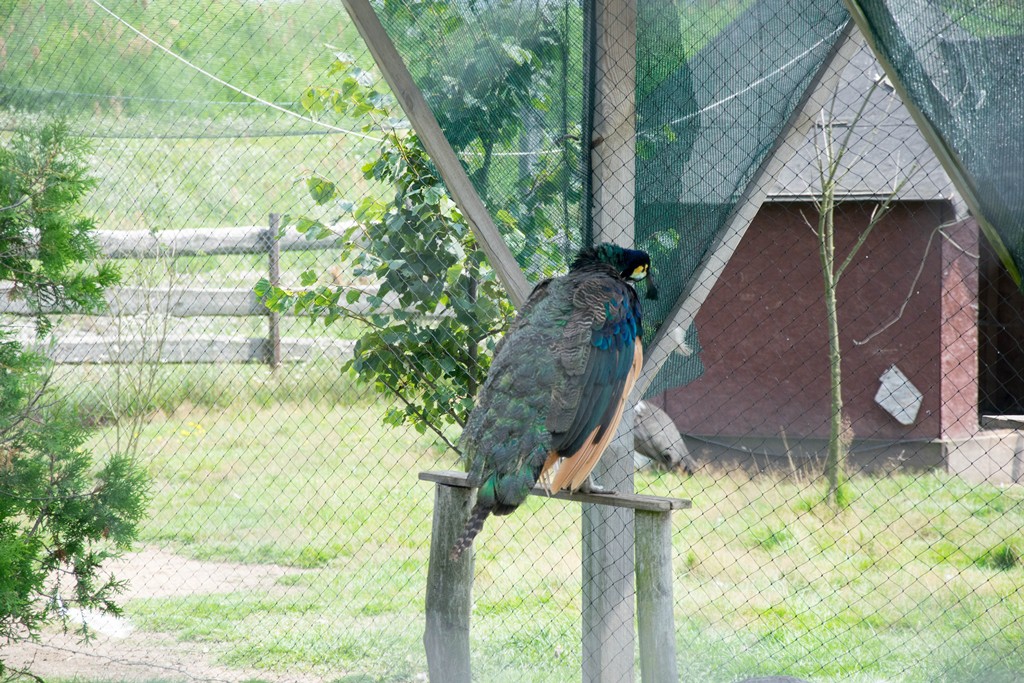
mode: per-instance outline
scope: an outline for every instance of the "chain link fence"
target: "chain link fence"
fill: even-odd
[[[988,238],[921,127],[841,3],[780,1],[592,3],[499,1],[371,2],[527,283],[565,273],[579,248],[602,240],[634,244],[650,253],[661,298],[644,306],[648,368],[635,399],[636,450],[613,448],[602,476],[621,490],[693,501],[672,515],[671,556],[675,658],[679,680],[733,681],[782,674],[814,681],[1016,681],[1024,676],[1024,299],[1001,243]],[[0,135],[59,113],[94,146],[89,162],[100,184],[87,200],[104,252],[123,272],[105,316],[63,316],[54,332],[55,381],[93,430],[89,449],[134,453],[152,477],[152,501],[137,549],[109,566],[128,582],[123,619],[74,612],[96,635],[88,644],[52,629],[37,643],[8,643],[0,653],[50,680],[426,681],[423,631],[434,490],[417,472],[465,468],[454,447],[497,342],[515,314],[499,278],[511,264],[490,263],[443,184],[347,12],[337,3],[154,3],[123,0],[14,1],[0,11]],[[470,645],[475,681],[577,681],[586,662],[587,522],[578,503],[533,496],[514,515],[489,520],[475,544]],[[989,35],[1019,46],[1022,13],[1010,5],[925,2],[920,14],[956,26],[958,51],[933,51],[946,67]],[[972,81],[973,112],[1020,124],[1003,88],[992,111]],[[995,229],[1014,253],[1012,201]],[[4,326],[29,329],[14,300],[5,300]],[[629,626],[622,646],[631,662],[640,647]],[[970,168],[1000,167],[979,150]]]

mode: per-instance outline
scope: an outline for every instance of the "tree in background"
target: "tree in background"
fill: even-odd
[[[445,425],[462,425],[472,405],[472,395],[486,376],[490,353],[480,353],[480,345],[494,346],[495,336],[507,326],[513,311],[464,218],[450,197],[417,138],[402,120],[392,117],[393,99],[371,87],[374,79],[342,54],[333,65],[342,82],[338,88],[312,88],[302,102],[312,114],[330,110],[340,114],[369,115],[375,123],[365,129],[383,135],[374,157],[363,166],[364,177],[394,191],[386,200],[370,195],[354,203],[343,199],[333,181],[314,175],[305,180],[313,202],[334,214],[322,220],[308,217],[289,217],[285,222],[314,239],[340,235],[343,241],[339,256],[353,282],[361,278],[377,282],[376,290],[317,283],[318,274],[310,270],[301,275],[300,289],[273,286],[265,279],[256,284],[256,292],[272,311],[291,310],[331,324],[339,319],[355,320],[363,326],[351,358],[342,369],[354,372],[378,391],[397,397],[400,404],[386,413],[386,424],[410,424],[423,434],[429,428],[446,441]]]
[[[849,449],[854,437],[852,426],[844,411],[842,387],[842,363],[837,296],[837,288],[843,275],[880,221],[889,213],[898,194],[909,178],[896,179],[888,195],[873,208],[867,224],[842,261],[838,263],[835,245],[835,208],[838,202],[837,195],[846,167],[844,159],[850,149],[853,131],[862,122],[866,108],[879,83],[875,81],[864,96],[859,108],[851,121],[837,122],[833,114],[835,99],[828,111],[821,111],[821,140],[815,138],[816,160],[821,192],[813,199],[819,216],[816,225],[811,226],[817,240],[823,277],[824,295],[829,351],[830,408],[829,413],[830,431],[824,468],[826,480],[826,502],[838,509],[844,508],[851,502],[847,484],[847,462]],[[845,135],[837,141],[834,130],[836,126],[846,127]]]
[[[124,583],[102,573],[102,564],[130,546],[145,510],[149,486],[144,472],[129,456],[115,453],[101,461],[83,447],[89,433],[49,384],[52,368],[44,357],[25,349],[8,324],[0,325],[0,642],[34,638],[42,626],[57,619],[67,628],[71,610],[78,610],[78,631],[86,637],[89,610],[119,615],[114,599]],[[51,327],[49,311],[91,312],[103,305],[103,289],[117,281],[119,275],[109,264],[91,265],[99,250],[92,237],[93,222],[79,213],[78,204],[93,184],[84,162],[87,149],[82,141],[70,136],[65,124],[57,122],[15,134],[0,150],[0,279],[11,289],[4,295],[22,298],[36,313],[36,329],[40,340]],[[0,677],[29,673],[12,671],[0,659]]]
[[[365,326],[346,367],[381,391],[398,397],[400,404],[385,415],[386,424],[410,424],[421,432],[431,429],[451,446],[444,428],[464,425],[478,387],[486,377],[495,345],[515,313],[470,229],[415,134],[411,132],[391,96],[374,88],[377,78],[357,66],[351,57],[339,53],[331,71],[340,81],[337,86],[310,88],[301,101],[309,113],[371,118],[364,131],[382,136],[373,159],[362,168],[365,179],[392,192],[386,199],[371,196],[354,203],[341,198],[335,182],[315,175],[305,179],[311,198],[330,215],[322,219],[299,217],[285,221],[313,238],[341,235],[341,257],[353,278],[369,278],[380,285],[374,292],[317,283],[317,273],[304,273],[299,289],[274,286],[264,279],[255,290],[273,311],[293,310],[330,323],[340,318],[354,319]],[[527,262],[543,264],[538,274],[567,259],[561,232],[567,225],[559,216],[568,171],[562,155],[539,156],[516,192],[490,193],[491,171],[499,157],[497,151],[524,133],[524,109],[543,110],[552,75],[545,51],[554,49],[554,33],[525,29],[520,36],[486,36],[466,47],[469,72],[486,64],[490,77],[464,85],[438,78],[426,86],[450,105],[438,110],[458,113],[460,119],[447,124],[461,136],[451,141],[457,151],[469,151],[481,160],[473,174],[506,237]],[[578,139],[566,135],[561,141],[569,156],[577,154]]]

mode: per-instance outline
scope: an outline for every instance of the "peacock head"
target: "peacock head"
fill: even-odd
[[[620,273],[622,278],[635,283],[646,279],[646,299],[657,299],[658,294],[653,279],[650,257],[646,251],[624,248],[612,243],[602,243],[592,247],[581,250],[570,268],[575,269],[593,263],[603,263],[611,266]]]

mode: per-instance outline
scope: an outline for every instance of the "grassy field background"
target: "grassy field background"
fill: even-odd
[[[279,672],[310,672],[331,680],[408,681],[424,670],[422,610],[433,490],[414,476],[418,470],[457,466],[435,438],[380,425],[387,404],[323,365],[311,364],[276,373],[248,367],[186,370],[166,386],[192,387],[181,394],[168,390],[142,428],[142,456],[156,482],[153,513],[143,532],[143,543],[204,560],[281,565],[297,569],[265,589],[131,601],[127,613],[138,627],[171,634],[211,651],[221,663]],[[855,500],[838,515],[820,504],[820,481],[707,468],[693,477],[642,472],[636,486],[644,492],[692,498],[694,509],[676,513],[674,521],[676,618],[680,673],[688,680],[728,682],[749,674],[783,672],[817,681],[1019,681],[1024,640],[1024,493],[1020,489],[970,485],[940,473],[854,478]],[[580,519],[576,505],[534,498],[513,517],[489,521],[477,544],[472,638],[474,672],[484,681],[564,681],[579,678]],[[98,446],[113,438],[108,427],[95,435]]]
[[[200,73],[198,68],[262,99],[302,114],[299,98],[310,85],[331,85],[328,68],[338,51],[351,55],[367,69],[373,62],[340,4],[328,2],[250,2],[246,0],[189,1],[172,3],[107,0],[103,4],[124,21],[191,63],[195,69],[157,48],[94,3],[75,0],[7,0],[0,9],[0,130],[9,131],[38,118],[53,115],[67,116],[76,132],[92,139],[94,150],[90,162],[100,183],[85,205],[103,229],[162,229],[266,224],[268,213],[297,211],[305,191],[295,183],[311,171],[336,179],[353,200],[369,191],[358,171],[369,143],[356,135],[328,134],[323,126],[284,115]],[[330,124],[358,132],[365,122],[331,119]]]

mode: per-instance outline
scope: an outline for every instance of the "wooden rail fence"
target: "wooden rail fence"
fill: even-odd
[[[156,341],[115,339],[88,333],[66,336],[43,348],[56,362],[73,364],[90,363],[130,363],[144,361],[171,363],[265,362],[275,366],[284,361],[303,361],[322,355],[348,358],[355,343],[350,340],[280,338],[280,316],[270,312],[255,294],[252,287],[228,288],[168,287],[111,287],[106,292],[107,309],[96,315],[104,317],[156,315],[182,319],[207,316],[262,317],[268,320],[267,337],[249,338],[228,335],[172,336]],[[159,231],[95,231],[103,257],[115,259],[143,259],[232,254],[267,254],[267,278],[274,284],[280,280],[280,252],[322,250],[339,247],[340,239],[312,240],[290,228],[278,239],[280,216],[272,213],[268,226],[205,228]],[[10,287],[0,287],[0,314],[27,316],[33,313],[23,300],[12,298]],[[366,304],[359,300],[349,307],[359,312],[366,311]]]

